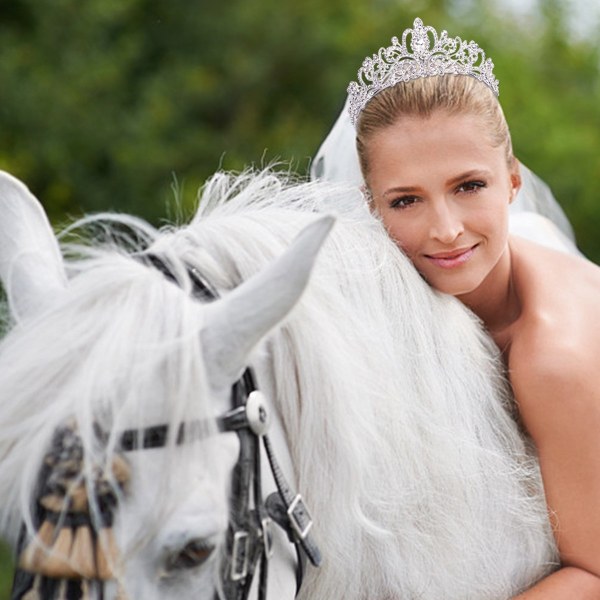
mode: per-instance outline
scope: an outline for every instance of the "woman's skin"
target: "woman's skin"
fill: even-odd
[[[521,595],[518,600],[600,599],[600,268],[584,259],[550,250],[508,234],[508,206],[521,185],[517,160],[507,158],[506,148],[493,146],[481,118],[463,114],[450,115],[439,111],[428,117],[402,117],[393,125],[375,132],[367,142],[368,171],[365,178],[371,196],[372,208],[379,213],[391,236],[402,247],[425,279],[437,290],[456,296],[481,318],[504,355],[522,422],[537,447],[548,505],[563,567]]]

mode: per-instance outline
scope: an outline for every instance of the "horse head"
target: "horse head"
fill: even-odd
[[[236,434],[219,432],[216,419],[230,410],[232,390],[261,340],[288,315],[303,292],[319,249],[332,225],[332,218],[320,218],[303,232],[281,257],[224,297],[205,304],[192,298],[193,284],[187,264],[172,253],[159,256],[165,271],[146,259],[156,250],[144,248],[132,256],[119,250],[82,245],[70,248],[74,258],[63,261],[58,242],[39,203],[21,183],[5,174],[0,177],[0,276],[6,290],[12,325],[0,345],[0,384],[3,394],[0,416],[0,496],[3,500],[1,527],[16,544],[18,567],[12,598],[62,598],[71,593],[108,598],[212,598],[219,586],[221,551],[228,522],[231,473],[240,451]],[[158,237],[149,226],[129,220],[124,225],[143,228],[145,239]]]

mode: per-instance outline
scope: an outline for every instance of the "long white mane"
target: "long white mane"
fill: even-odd
[[[305,295],[286,321],[254,355],[260,384],[279,412],[285,428],[298,484],[315,517],[315,529],[326,563],[318,570],[310,570],[301,594],[303,598],[385,599],[389,598],[500,599],[514,595],[556,567],[557,559],[536,462],[513,418],[511,402],[497,353],[473,315],[454,299],[433,292],[363,206],[343,199],[354,190],[321,183],[292,184],[270,173],[235,176],[217,175],[206,186],[191,225],[150,233],[153,252],[170,256],[184,289],[171,285],[159,272],[115,251],[88,250],[71,262],[69,302],[58,300],[43,315],[17,324],[1,345],[0,382],[3,397],[0,421],[0,497],[4,501],[2,523],[6,529],[17,508],[27,509],[45,444],[64,417],[74,412],[81,425],[85,445],[94,456],[93,421],[106,414],[103,425],[113,437],[129,423],[154,424],[161,409],[143,402],[145,397],[168,397],[170,423],[212,414],[204,374],[195,367],[202,354],[199,338],[203,314],[188,294],[184,264],[194,267],[224,295],[280,255],[299,231],[320,212],[336,211],[338,220],[322,252]],[[72,350],[77,349],[78,365],[72,365]],[[200,452],[189,461],[202,461]]]
[[[296,232],[318,212],[336,207],[338,220],[313,272],[309,289],[285,325],[271,337],[262,379],[283,418],[298,480],[314,512],[326,565],[311,573],[303,598],[506,598],[534,582],[556,566],[557,559],[536,464],[516,424],[498,354],[474,317],[455,299],[432,292],[368,211],[348,197],[352,189],[322,184],[287,185],[279,178],[265,174],[237,177],[218,175],[205,188],[197,214],[190,226],[176,233],[166,243],[223,290],[235,287],[282,251]]]

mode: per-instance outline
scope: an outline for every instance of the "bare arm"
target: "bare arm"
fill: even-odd
[[[597,353],[585,343],[574,346],[553,342],[548,346],[536,345],[537,354],[530,353],[528,362],[523,355],[513,362],[522,365],[510,374],[523,421],[538,450],[545,491],[561,559],[562,568],[516,598],[520,600],[572,600],[600,599],[600,372]]]
[[[514,598],[514,600],[572,600],[576,598],[578,600],[595,600],[600,598],[600,580],[597,576],[575,567],[563,567],[551,575],[545,578],[532,588]]]

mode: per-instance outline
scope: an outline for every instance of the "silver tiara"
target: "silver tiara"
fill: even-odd
[[[425,77],[447,74],[461,74],[473,76],[487,85],[498,97],[499,93],[498,81],[493,74],[494,65],[491,59],[485,57],[484,52],[475,41],[466,42],[459,37],[450,38],[444,29],[439,36],[433,27],[424,25],[420,17],[414,20],[414,29],[407,29],[403,32],[401,45],[397,37],[392,37],[392,45],[386,48],[380,48],[378,54],[366,58],[358,72],[357,81],[351,82],[347,89],[349,97],[349,112],[352,123],[356,125],[360,113],[368,102],[379,92],[398,83]],[[406,41],[410,35],[410,49]]]

